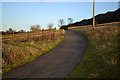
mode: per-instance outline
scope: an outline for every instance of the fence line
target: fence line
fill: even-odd
[[[120,24],[120,20],[119,22],[113,22],[101,24],[97,24],[95,27],[103,26],[107,25],[111,25]],[[78,26],[68,27],[68,29],[73,29],[80,28],[84,27],[82,28],[87,27],[92,27],[94,25],[87,25],[85,26]]]
[[[59,30],[55,30],[53,31],[44,31],[37,33],[26,33],[25,35],[25,32],[23,36],[23,34],[21,35],[13,35],[5,37],[2,37],[2,41],[7,41],[13,39],[21,38],[34,37],[39,37],[37,36],[42,37],[43,37],[43,36],[48,34],[51,35],[53,33],[61,32],[60,33],[63,31]]]
[[[40,32],[28,32],[17,34],[16,33],[13,37],[13,34],[12,34],[5,36],[0,37],[0,38],[4,39],[5,38],[10,38],[14,37],[23,36],[24,34],[24,36],[27,35],[35,33],[36,34],[43,34],[41,33],[45,32],[47,33],[51,31],[42,31]],[[55,31],[57,30],[52,30]],[[26,33],[27,34],[25,34],[25,33]]]

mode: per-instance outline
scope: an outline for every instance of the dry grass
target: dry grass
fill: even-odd
[[[92,28],[83,28],[75,29],[73,30],[80,31],[86,39],[88,43],[88,47],[85,55],[82,62],[81,62],[77,68],[70,76],[72,78],[114,78],[118,77],[118,69],[119,71],[118,62],[118,55],[119,57],[118,51],[119,53],[118,44],[118,25],[103,25],[105,26],[95,28],[95,30],[92,30]]]
[[[90,40],[93,46],[94,45],[95,46],[95,50],[97,50],[97,53],[101,56],[103,57],[104,61],[110,64],[117,64],[117,59],[116,58],[118,57],[115,57],[119,54],[115,53],[111,53],[117,50],[118,48],[118,26],[109,26],[109,27],[93,30],[88,30],[84,32],[88,35],[89,42]]]
[[[11,36],[6,36],[6,38],[3,34],[2,38],[3,36],[2,42],[5,43],[10,43],[19,42],[23,42],[30,41],[28,42],[35,41],[39,41],[50,40],[51,39],[52,40],[58,38],[56,37],[60,35],[58,34],[62,31],[58,30],[60,31],[42,31],[38,33],[39,32],[33,32],[29,33],[25,34],[27,33],[22,33],[18,35],[18,34]]]
[[[2,64],[3,72],[6,72],[13,68],[26,63],[27,62],[28,62],[34,59],[39,56],[55,47],[63,38],[65,32],[63,31],[59,31],[61,32],[56,33],[56,37],[55,38],[53,34],[49,34],[43,37],[45,37],[46,38],[41,40],[41,37],[37,37],[39,36],[35,37],[33,35],[32,39],[28,38],[31,40],[27,40],[24,42],[20,42],[22,41],[11,43],[13,42],[9,43],[3,43],[2,46]],[[50,37],[48,36],[49,35],[50,35]]]

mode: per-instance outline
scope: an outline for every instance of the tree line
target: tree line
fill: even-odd
[[[4,34],[16,34],[16,33],[23,33],[28,31],[26,31],[23,29],[17,31],[11,28],[9,28],[8,30],[5,31],[2,31],[2,35],[4,35]],[[32,25],[30,26],[30,31],[44,31],[44,29],[41,29],[41,26],[40,25]],[[64,29],[64,26],[65,26],[65,21],[63,19],[60,19],[58,23],[58,26],[60,29]],[[51,23],[47,25],[48,29],[47,30],[56,29],[56,27],[55,28],[53,28],[53,23]],[[68,25],[70,25],[71,26],[72,23],[73,23],[73,19],[72,18],[68,18]],[[28,32],[29,32],[29,31]]]

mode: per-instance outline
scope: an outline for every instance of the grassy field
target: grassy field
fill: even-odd
[[[32,37],[33,39],[29,41],[21,42],[22,41],[17,42],[5,43],[2,44],[2,72],[4,73],[18,66],[20,66],[24,64],[33,60],[39,56],[49,51],[59,44],[63,39],[65,34],[65,31],[58,31],[60,32],[56,34],[58,36],[55,38],[51,37],[50,39],[49,36],[50,38],[49,34],[45,36],[44,35],[44,40],[40,40],[39,41],[40,37]],[[48,37],[47,41],[45,38],[47,38]],[[34,38],[38,38],[36,39]]]
[[[118,25],[113,25],[115,26],[109,26],[99,27],[94,30],[93,30],[89,28],[85,28],[73,29],[77,31],[78,31],[83,35],[87,42],[87,50],[84,57],[83,58],[83,59],[79,65],[77,66],[76,70],[73,71],[69,76],[69,78],[115,78],[119,76],[118,73],[119,68],[118,65]]]

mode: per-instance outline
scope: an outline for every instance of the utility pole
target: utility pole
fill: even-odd
[[[93,2],[93,31],[95,28],[95,0]]]

